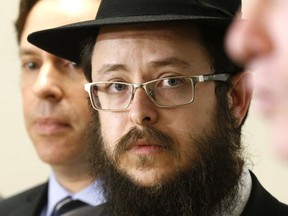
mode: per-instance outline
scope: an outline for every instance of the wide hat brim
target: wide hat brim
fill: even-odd
[[[171,9],[172,6],[168,6],[169,13],[160,7],[163,1],[159,0],[142,0],[147,4],[147,2],[154,4],[158,1],[159,8],[152,7],[146,9],[149,13],[143,14],[142,8],[138,6],[138,12],[131,9],[127,13],[127,7],[122,6],[125,2],[117,0],[106,0],[102,0],[98,13],[95,20],[86,21],[72,24],[50,29],[40,31],[33,33],[28,36],[28,41],[38,47],[48,52],[74,62],[79,63],[82,50],[82,43],[88,38],[92,36],[97,36],[100,27],[110,25],[114,25],[140,23],[167,22],[190,21],[194,23],[216,25],[221,25],[227,27],[231,22],[237,10],[239,1],[237,0],[229,0],[230,2],[234,2],[233,8],[228,12],[222,9],[216,8],[212,5],[208,5],[207,10],[205,9],[203,15],[199,14],[199,11],[195,12],[195,5],[198,4],[190,0],[176,0],[177,4],[184,4],[179,8]],[[115,8],[115,4],[119,4],[118,9],[119,10],[108,11],[112,8],[111,3]],[[175,0],[165,0],[165,6],[170,3],[175,4]],[[186,8],[185,4],[191,5],[191,1],[193,5],[193,9]],[[137,1],[133,0],[124,0],[132,4]],[[155,11],[150,14],[151,8]],[[224,7],[227,7],[226,2]],[[119,8],[119,7],[123,7],[123,9]],[[139,5],[139,0],[137,2]]]

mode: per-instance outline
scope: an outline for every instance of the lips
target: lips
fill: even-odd
[[[132,144],[128,150],[130,150],[134,153],[137,154],[146,155],[158,153],[164,149],[162,145],[156,144],[151,142],[151,141],[149,142],[143,139],[139,140],[136,141],[136,142]]]
[[[56,134],[60,134],[66,131],[71,128],[70,124],[67,122],[60,119],[50,118],[39,118],[34,122],[35,130],[41,135],[47,135]]]

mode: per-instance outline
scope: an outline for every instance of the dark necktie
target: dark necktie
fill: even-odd
[[[88,204],[83,202],[79,200],[72,200],[72,198],[70,197],[68,197],[62,200],[56,205],[52,215],[55,216],[60,216],[65,214],[69,212],[73,212],[73,211],[82,207],[88,206]]]

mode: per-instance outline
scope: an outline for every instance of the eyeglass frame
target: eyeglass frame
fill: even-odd
[[[84,88],[87,93],[88,93],[91,104],[94,109],[100,111],[110,111],[115,112],[120,111],[127,110],[133,100],[134,96],[135,93],[137,88],[142,88],[144,89],[146,94],[153,104],[161,108],[168,108],[182,106],[190,104],[194,101],[195,95],[195,88],[198,83],[209,81],[218,81],[225,82],[233,75],[226,73],[221,73],[217,74],[209,74],[193,76],[175,76],[167,77],[151,80],[147,82],[141,83],[131,83],[112,81],[102,81],[87,83],[84,84]],[[191,80],[192,87],[194,93],[192,99],[188,102],[184,104],[174,105],[159,105],[149,94],[148,89],[145,87],[152,82],[168,79],[172,79],[173,78],[187,78]],[[98,108],[96,107],[93,99],[92,96],[91,90],[93,85],[102,84],[106,84],[104,83],[110,84],[114,84],[119,83],[128,85],[132,87],[131,90],[131,95],[130,99],[125,108],[117,109],[104,109]]]

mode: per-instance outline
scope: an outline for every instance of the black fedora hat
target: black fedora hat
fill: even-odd
[[[80,62],[81,46],[83,41],[92,35],[97,36],[97,33],[100,27],[105,25],[126,24],[138,23],[159,22],[184,21],[191,21],[199,23],[203,23],[217,25],[228,25],[234,17],[241,4],[241,0],[102,0],[96,18],[93,20],[67,25],[51,29],[40,31],[33,33],[28,36],[28,41],[37,46],[53,54],[75,62]]]

